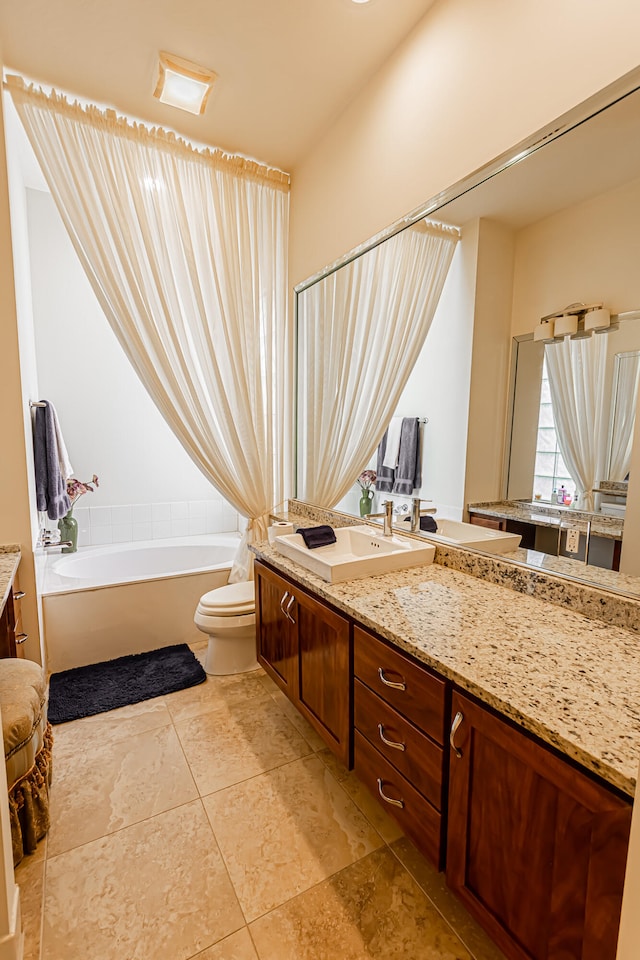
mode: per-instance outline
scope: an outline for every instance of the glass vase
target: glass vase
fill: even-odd
[[[373,496],[372,491],[363,491],[359,503],[359,509],[361,518],[371,513]]]
[[[58,521],[58,528],[60,532],[60,537],[61,541],[71,542],[71,546],[62,547],[61,553],[73,553],[77,551],[78,525],[77,520],[72,516],[73,511],[71,509],[65,516]]]

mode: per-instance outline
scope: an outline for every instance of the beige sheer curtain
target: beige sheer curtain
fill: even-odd
[[[578,508],[590,511],[594,509],[593,487],[603,478],[607,427],[605,420],[605,374],[607,349],[606,336],[593,335],[588,338],[573,340],[567,337],[563,341],[546,345],[545,349],[554,421],[559,448],[568,471],[576,486],[576,499]]]
[[[298,306],[299,369],[298,410],[298,493],[313,502],[330,508],[342,498],[365,467],[390,420],[428,333],[460,234],[457,229],[422,220],[349,263],[301,293]]]
[[[640,353],[623,353],[616,356],[616,391],[613,400],[613,409],[611,439],[611,454],[607,480],[623,481],[629,472],[633,444],[638,388],[640,381]]]
[[[267,512],[282,500],[290,469],[288,442],[291,422],[290,385],[291,344],[287,321],[287,285],[288,177],[280,172],[213,151],[197,151],[170,133],[134,125],[111,112],[81,107],[56,94],[47,95],[25,86],[19,78],[10,78],[7,84],[71,239],[112,329],[147,390],[190,456],[217,489],[249,521],[231,579],[244,579],[252,573],[247,543],[266,534]]]

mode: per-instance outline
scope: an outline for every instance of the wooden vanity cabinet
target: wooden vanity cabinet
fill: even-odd
[[[357,774],[418,847],[440,869],[442,865],[444,849],[444,793],[446,756],[443,746],[445,728],[447,687],[442,679],[358,626],[354,626],[354,766]]]
[[[607,960],[615,959],[632,805],[548,749],[460,693],[453,693],[451,710],[456,728],[451,746],[448,807],[447,882],[510,960]]]
[[[16,577],[11,585],[6,602],[0,616],[0,658],[12,658],[24,656],[22,644],[26,641],[27,637],[22,628],[21,599],[24,594],[20,591]]]
[[[257,643],[258,661],[298,708],[345,766],[352,767],[351,630],[350,621],[299,587],[261,563],[255,562]]]

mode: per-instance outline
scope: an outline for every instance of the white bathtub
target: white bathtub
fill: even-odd
[[[178,539],[139,542],[80,548],[76,554],[47,556],[41,592],[42,596],[46,666],[52,672],[183,642],[193,642],[204,638],[192,622],[195,608],[202,594],[226,583],[241,535],[230,533]]]

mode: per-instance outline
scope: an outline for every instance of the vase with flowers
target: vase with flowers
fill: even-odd
[[[373,497],[373,492],[372,487],[376,481],[376,473],[372,470],[364,470],[358,478],[357,482],[361,490],[361,495],[359,503],[359,509],[361,518],[371,513]]]
[[[60,531],[60,539],[71,544],[71,546],[62,547],[62,553],[72,553],[77,551],[78,526],[76,518],[73,517],[73,511],[76,500],[86,493],[91,492],[99,486],[98,477],[94,474],[91,481],[85,482],[80,481],[72,477],[67,480],[67,493],[71,502],[71,508],[65,516],[58,521],[58,528]]]

